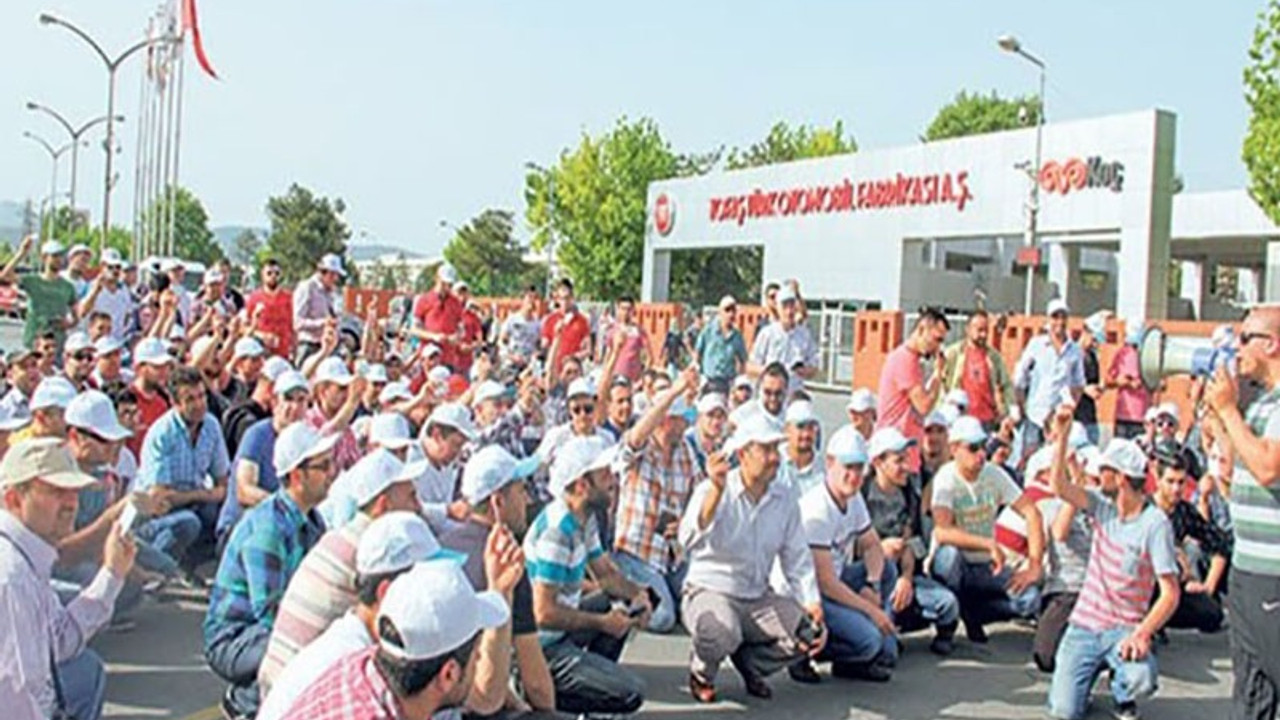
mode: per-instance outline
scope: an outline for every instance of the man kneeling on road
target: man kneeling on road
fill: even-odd
[[[684,620],[694,643],[689,686],[695,700],[704,704],[716,701],[715,682],[720,664],[728,657],[743,677],[748,694],[768,700],[773,694],[764,677],[805,657],[818,654],[826,640],[822,606],[811,554],[804,536],[798,499],[790,484],[775,482],[781,458],[778,445],[785,437],[780,424],[763,413],[753,413],[738,426],[722,452],[708,457],[708,480],[696,487],[680,525],[678,539],[687,550],[689,561],[683,608]],[[769,584],[771,569],[779,560],[784,577],[802,601],[772,593]],[[739,466],[731,471],[726,453],[736,454]]]

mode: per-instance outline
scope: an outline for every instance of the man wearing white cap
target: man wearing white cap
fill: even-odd
[[[219,394],[226,399],[228,407],[243,402],[253,391],[263,370],[266,351],[259,341],[252,337],[240,337],[231,347],[230,361],[229,365],[230,373],[218,390]]]
[[[231,532],[215,578],[204,623],[204,653],[212,670],[230,685],[223,702],[225,712],[253,716],[259,704],[256,675],[264,655],[281,598],[292,575],[323,532],[323,523],[313,509],[323,500],[334,477],[336,465],[333,451],[337,436],[322,436],[303,421],[285,427],[277,440],[272,457],[282,481],[281,489],[248,511]]]
[[[137,397],[139,417],[134,436],[126,443],[134,455],[140,457],[142,444],[150,427],[168,411],[171,404],[168,392],[169,372],[176,359],[168,352],[162,340],[152,337],[140,340],[133,352],[133,363],[135,371],[135,379],[131,386]]]
[[[335,292],[340,279],[346,276],[342,258],[335,254],[325,254],[318,262],[315,273],[295,287],[292,297],[293,329],[297,343],[295,357],[299,362],[313,354],[319,349],[323,332],[327,324],[336,321],[339,306],[335,296]]]
[[[749,402],[753,397],[755,386],[751,378],[744,374],[740,374],[734,378],[728,400],[728,409],[732,411]]]
[[[926,418],[934,407],[942,388],[942,364],[935,362],[933,375],[926,379],[924,375],[924,359],[937,356],[950,329],[950,322],[943,313],[933,308],[923,308],[909,337],[886,357],[880,378],[877,403],[878,418],[876,428],[894,427],[910,440],[923,445]],[[913,446],[907,450],[907,467],[910,472],[922,474],[920,448]]]
[[[136,304],[132,292],[121,282],[121,273],[123,262],[119,252],[114,248],[105,248],[102,253],[100,271],[88,289],[88,293],[80,303],[79,312],[81,317],[89,317],[96,313],[105,313],[110,319],[110,337],[122,342],[126,339],[131,326],[133,314],[136,310]]]
[[[66,435],[65,410],[77,393],[74,387],[63,377],[55,376],[44,379],[36,388],[30,401],[31,423],[14,433],[10,438],[10,445],[33,438],[49,437],[65,439]]]
[[[438,526],[447,519],[462,520],[469,510],[465,502],[457,498],[457,486],[461,469],[458,461],[467,444],[474,441],[477,436],[470,412],[465,406],[455,403],[443,403],[435,408],[420,432],[419,447],[424,463],[417,464],[423,471],[414,481],[418,499],[428,520]],[[416,454],[411,454],[411,459],[417,459]]]
[[[508,387],[494,380],[485,380],[474,386],[472,401],[477,429],[476,447],[498,444],[516,457],[524,457],[522,433],[526,420],[536,423],[542,423],[540,404],[534,380],[521,381],[519,403],[512,404]]]
[[[26,273],[19,278],[16,269],[36,242],[34,234],[23,239],[9,261],[0,272],[0,282],[16,285],[27,294],[28,301],[23,333],[23,347],[34,348],[37,336],[46,331],[53,331],[59,343],[64,336],[65,331],[74,325],[77,295],[75,287],[59,274],[64,258],[63,246],[55,241],[45,242],[41,247],[41,273]]]
[[[331,527],[307,553],[290,580],[281,600],[263,662],[258,672],[259,682],[267,688],[296,653],[309,644],[356,603],[357,549],[365,533],[378,519],[392,515],[419,517],[420,510],[412,483],[412,470],[387,450],[376,450],[347,474],[351,499],[357,511],[349,522]],[[434,546],[434,536],[424,528],[424,532]],[[415,527],[425,524],[419,519]]]
[[[330,490],[328,497],[317,507],[328,528],[338,528],[347,524],[357,517],[361,505],[359,488],[363,478],[368,478],[371,472],[379,473],[386,469],[388,459],[403,464],[407,462],[414,440],[408,420],[398,413],[388,412],[365,418],[367,434],[367,452],[352,468],[340,474]],[[424,473],[425,461],[416,460],[405,468],[406,478],[411,484],[410,489],[416,491],[411,482]],[[421,511],[415,496],[414,510]]]
[[[79,492],[97,481],[79,470],[69,450],[57,439],[38,439],[16,445],[0,462],[0,491],[4,495],[0,517],[0,621],[7,630],[0,637],[0,678],[4,678],[5,715],[14,718],[49,718],[57,713],[82,720],[96,720],[102,713],[106,680],[102,662],[86,644],[111,619],[114,603],[134,562],[136,546],[119,527],[113,527],[105,540],[101,569],[80,594],[64,606],[47,581],[58,558],[58,544],[73,531]]]
[[[288,372],[295,372],[290,364],[280,356],[272,355],[265,360],[258,376],[247,397],[229,407],[221,421],[230,456],[234,458],[248,429],[261,420],[271,417],[274,404],[274,383],[279,377]]]
[[[472,510],[462,522],[448,523],[438,529],[438,538],[443,547],[465,556],[464,570],[476,590],[492,589],[492,582],[487,576],[485,563],[494,533],[503,528],[514,537],[523,537],[528,525],[528,495],[525,481],[536,468],[536,458],[519,460],[499,446],[485,446],[473,455],[464,469],[460,490],[461,496]],[[534,610],[532,585],[526,573],[521,573],[512,593],[512,644],[524,700],[535,710],[552,711],[556,708],[555,689],[540,642]]]
[[[747,366],[747,374],[758,377],[770,363],[781,363],[791,376],[788,392],[800,389],[805,381],[815,376],[818,370],[818,350],[807,325],[798,324],[798,296],[790,284],[780,287],[777,298],[779,310],[779,321],[766,326],[756,334]]]
[[[324,435],[335,435],[339,437],[335,455],[340,473],[357,463],[361,455],[358,442],[350,426],[367,381],[364,377],[353,375],[342,358],[333,356],[324,359],[318,365],[312,378],[313,405],[306,415],[307,422]]]
[[[274,465],[274,449],[277,437],[285,428],[303,419],[310,396],[305,378],[298,372],[290,370],[279,375],[275,383],[270,417],[262,420],[249,427],[238,446],[232,465],[233,481],[228,484],[228,489],[220,510],[215,531],[220,546],[245,511],[266,499],[280,487],[280,478]]]
[[[346,656],[324,672],[285,712],[284,717],[320,720],[343,720],[347,718],[401,718],[405,720],[427,720],[437,713],[464,707],[479,714],[491,714],[500,708],[467,705],[472,694],[481,645],[495,646],[491,638],[504,634],[510,623],[509,601],[498,592],[476,592],[456,564],[443,560],[417,564],[410,572],[398,578],[387,591],[374,624],[379,631],[378,646]]]
[[[724,451],[708,460],[708,481],[697,485],[679,527],[678,539],[690,559],[684,595],[684,620],[694,642],[689,684],[695,700],[703,704],[715,701],[715,679],[721,663],[729,657],[742,675],[751,696],[768,699],[773,694],[764,677],[822,649],[826,639],[821,602],[811,554],[804,536],[798,497],[792,485],[775,481],[781,457],[777,446],[786,438],[779,423],[762,414],[754,414],[736,428]],[[774,563],[778,563],[795,597],[774,594],[768,583]],[[730,471],[727,454],[736,455],[738,466]]]
[[[123,357],[124,343],[110,336],[106,336],[96,340],[93,347],[95,361],[93,370],[89,379],[90,385],[97,389],[103,389],[113,384],[119,383],[127,385],[133,382],[135,376],[132,370],[123,367]]]
[[[457,360],[456,347],[462,335],[463,304],[453,290],[453,286],[458,280],[456,271],[449,263],[443,263],[437,268],[435,283],[432,289],[418,296],[414,302],[412,311],[413,323],[408,334],[422,343],[436,344],[441,350],[441,361],[453,368]]]
[[[821,425],[811,402],[806,400],[798,400],[788,405],[785,415],[785,432],[787,436],[782,462],[779,471],[779,479],[792,484],[797,494],[802,496],[809,490],[823,483],[828,473],[818,454],[818,439],[821,432]]]
[[[1102,492],[1068,483],[1060,468],[1050,474],[1052,490],[1066,503],[1089,516],[1095,528],[1084,583],[1057,652],[1048,700],[1049,715],[1064,720],[1077,720],[1085,715],[1091,690],[1099,668],[1107,665],[1112,672],[1111,688],[1118,718],[1139,718],[1136,701],[1155,692],[1158,674],[1152,648],[1153,635],[1169,620],[1178,605],[1180,593],[1172,526],[1163,512],[1150,502],[1144,491],[1147,474],[1147,457],[1131,440],[1111,440],[1102,456]],[[1061,435],[1066,435],[1075,408],[1062,404],[1049,419]],[[1066,464],[1066,443],[1056,444],[1054,466]]]
[[[747,363],[747,353],[743,336],[736,326],[738,306],[736,300],[727,294],[719,302],[716,322],[708,322],[698,336],[694,346],[698,366],[708,389],[721,393],[728,393],[734,378],[745,370]]]
[[[606,445],[614,443],[612,436],[598,425],[600,417],[600,408],[599,399],[592,383],[587,378],[579,378],[570,383],[566,391],[566,405],[569,417],[568,422],[550,427],[546,432],[534,454],[539,457],[544,467],[553,464],[558,452],[566,443],[575,438],[597,437]],[[540,506],[551,498],[545,487],[545,482],[537,482],[535,486],[534,503]]]
[[[875,430],[876,420],[876,400],[875,395],[869,388],[857,388],[851,393],[850,398],[846,405],[846,411],[851,425],[862,435],[864,439],[869,441]]]
[[[951,425],[949,441],[952,460],[938,470],[931,482],[934,553],[931,570],[933,577],[946,585],[961,600],[961,614],[969,639],[976,643],[988,642],[983,624],[1016,617],[1033,618],[1038,609],[1040,596],[1037,584],[1041,579],[1044,548],[1044,525],[1033,498],[1024,494],[1004,472],[987,462],[985,452],[987,435],[979,421],[971,416],[962,416]],[[1027,566],[1015,572],[1007,564],[1004,550],[996,540],[995,521],[1001,506],[1008,506],[1025,520],[1028,538]]]
[[[978,309],[970,317],[966,326],[964,339],[947,347],[942,354],[943,369],[942,374],[944,390],[949,392],[958,390],[965,392],[966,402],[960,412],[978,418],[989,432],[994,431],[1000,420],[1005,417],[1016,401],[1014,390],[1005,362],[999,351],[988,344],[990,329],[990,319],[986,310]]]
[[[551,467],[550,490],[554,499],[536,517],[524,541],[527,570],[533,586],[534,606],[544,651],[555,684],[557,707],[561,712],[627,714],[637,711],[643,702],[644,682],[617,662],[631,629],[647,624],[652,608],[646,588],[627,579],[601,545],[597,515],[608,509],[617,481],[611,468],[616,453],[601,439],[578,436],[563,445]],[[582,585],[589,569],[601,592],[584,598]]]
[[[192,306],[192,325],[196,324],[208,314],[213,313],[216,317],[227,318],[235,313],[235,307],[230,298],[226,293],[226,284],[228,280],[220,268],[212,267],[205,274],[203,280],[203,286],[198,296],[194,300]]]
[[[868,442],[869,476],[863,483],[861,492],[873,526],[880,538],[883,556],[897,568],[897,577],[887,597],[895,624],[905,630],[915,630],[934,624],[937,633],[929,646],[932,653],[943,656],[950,655],[954,648],[953,640],[959,617],[959,601],[950,590],[923,572],[927,553],[926,536],[923,531],[919,491],[910,483],[911,475],[906,468],[905,452],[912,442],[895,428],[887,427],[876,431]]]
[[[696,406],[697,417],[695,425],[686,431],[684,439],[697,462],[700,473],[705,477],[707,470],[707,460],[710,455],[718,451],[725,439],[725,432],[728,415],[726,400],[723,394],[712,392],[702,395],[698,400]]]
[[[185,284],[186,266],[183,261],[176,259],[169,259],[164,262],[162,269],[167,274],[169,281],[169,289],[175,299],[176,321],[182,328],[189,328],[192,324],[192,309],[193,297]]]
[[[90,283],[86,277],[92,255],[91,250],[87,244],[77,243],[69,248],[66,255],[67,267],[62,273],[62,277],[72,284],[76,292],[76,297],[78,301],[86,296],[89,291]]]
[[[1020,356],[1014,372],[1014,385],[1019,395],[1021,410],[1010,409],[1010,415],[1016,422],[1023,421],[1023,456],[1027,457],[1044,442],[1044,427],[1055,406],[1069,396],[1073,405],[1078,402],[1086,382],[1084,372],[1083,353],[1079,345],[1068,336],[1067,329],[1069,308],[1060,298],[1049,301],[1046,313],[1049,317],[1046,333],[1033,337]]]

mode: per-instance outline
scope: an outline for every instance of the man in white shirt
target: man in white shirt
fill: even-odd
[[[741,425],[750,416],[754,414],[765,415],[779,423],[783,422],[789,391],[790,374],[782,364],[775,362],[765,367],[759,381],[759,397],[745,402],[735,407],[729,415],[729,423],[732,428]]]
[[[425,516],[431,523],[440,524],[448,519],[461,520],[467,517],[470,511],[465,502],[455,499],[461,470],[456,461],[466,445],[477,437],[477,431],[472,421],[470,412],[465,406],[455,403],[446,403],[436,407],[420,432],[421,459],[411,452],[408,461],[422,460],[422,473],[415,481],[415,488]]]
[[[684,605],[685,624],[694,641],[689,685],[694,699],[702,703],[715,702],[715,678],[723,659],[730,658],[745,682],[748,694],[768,700],[773,694],[764,677],[806,656],[819,653],[826,641],[822,607],[812,560],[803,531],[797,494],[789,484],[775,482],[781,458],[778,445],[785,438],[779,423],[761,414],[754,414],[737,428],[723,451],[708,458],[708,480],[695,489],[679,528],[678,538],[689,558]],[[780,562],[782,573],[799,599],[775,594],[770,588],[771,567]],[[738,467],[730,471],[727,453],[737,456]]]
[[[113,527],[104,543],[102,568],[84,590],[64,607],[49,583],[51,570],[58,557],[58,543],[72,532],[78,505],[78,492],[96,482],[93,477],[80,472],[69,450],[56,438],[44,438],[18,443],[0,462],[0,485],[4,507],[0,517],[0,624],[8,630],[0,635],[0,706],[9,720],[34,720],[53,716],[56,710],[81,720],[95,720],[100,717],[105,694],[105,674],[101,659],[86,647],[88,640],[110,620],[113,606],[135,559],[136,547],[119,526]]]
[[[788,390],[792,391],[803,388],[803,382],[817,375],[819,361],[817,347],[807,326],[800,323],[799,299],[792,284],[786,284],[778,292],[779,321],[770,324],[759,330],[755,337],[747,371],[751,376],[759,375],[770,363],[781,363],[791,374]]]
[[[541,323],[536,316],[539,294],[535,286],[528,286],[522,297],[522,303],[518,310],[510,314],[503,323],[499,335],[499,343],[505,361],[522,365],[533,360],[537,352],[541,329]]]
[[[820,431],[820,424],[811,402],[803,400],[791,403],[788,407],[785,416],[787,437],[784,455],[779,473],[781,478],[792,484],[798,495],[803,495],[811,489],[822,484],[826,477],[827,471],[818,455],[817,444]]]
[[[113,248],[108,248],[102,251],[101,271],[89,287],[87,295],[80,303],[80,317],[89,317],[94,313],[104,313],[111,318],[110,337],[121,342],[125,341],[136,306],[132,293],[121,281],[123,260],[118,251]]]

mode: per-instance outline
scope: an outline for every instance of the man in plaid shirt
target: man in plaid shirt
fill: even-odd
[[[203,628],[205,656],[212,670],[230,684],[223,702],[224,715],[253,717],[259,705],[257,674],[267,647],[281,599],[290,579],[306,554],[322,535],[324,526],[314,508],[325,497],[336,474],[334,450],[338,435],[323,437],[302,420],[285,428],[277,439],[272,459],[278,476],[283,479],[282,488],[246,512],[231,534],[217,572]]]
[[[697,368],[690,367],[683,372],[672,387],[658,395],[654,403],[624,436],[618,460],[626,466],[621,472],[613,559],[630,581],[649,587],[659,599],[647,627],[651,632],[666,633],[674,628],[678,615],[677,600],[680,596],[686,564],[678,546],[674,541],[679,520],[694,486],[702,477],[700,466],[683,436],[689,421],[689,408],[682,396],[698,384]]]

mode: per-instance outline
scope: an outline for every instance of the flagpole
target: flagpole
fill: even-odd
[[[184,45],[180,34],[178,43],[174,46],[176,50],[175,59],[175,71],[176,79],[171,88],[173,92],[174,120],[172,139],[172,160],[170,185],[172,189],[169,207],[169,241],[172,248],[176,242],[176,201],[178,190],[178,184],[180,160],[182,111],[185,59]]]
[[[143,166],[144,160],[145,117],[147,84],[147,73],[145,69],[140,75],[139,98],[139,108],[136,116],[138,124],[137,139],[136,144],[133,203],[133,227],[131,247],[131,260],[135,265],[142,259],[140,204],[142,189]],[[149,25],[148,38],[153,33]]]

